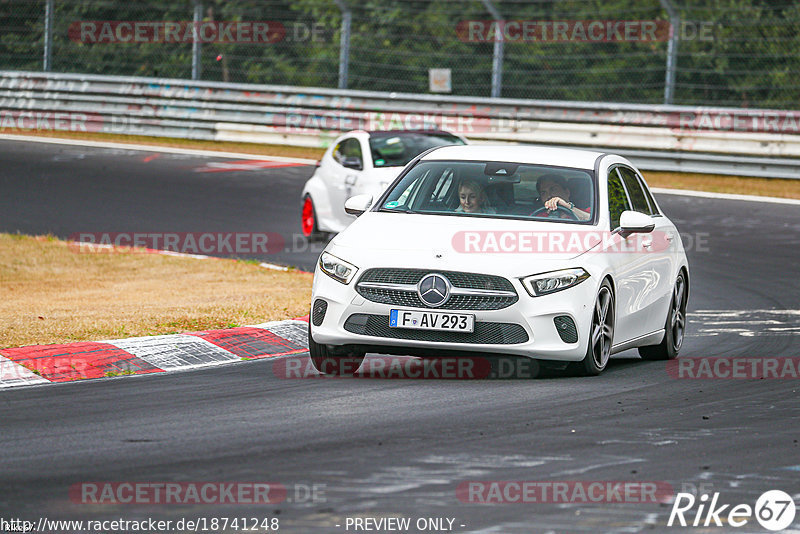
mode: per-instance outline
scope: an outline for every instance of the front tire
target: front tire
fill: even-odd
[[[582,361],[573,366],[581,375],[596,376],[604,371],[610,357],[613,341],[615,321],[615,307],[613,291],[610,282],[606,278],[599,288],[592,314],[592,318],[586,355]]]
[[[678,356],[685,335],[687,292],[687,285],[682,271],[677,277],[670,305],[665,324],[665,333],[662,342],[657,345],[640,347],[638,351],[642,359],[649,360],[671,360]]]
[[[308,336],[308,343],[310,355],[313,365],[319,373],[334,376],[351,376],[356,373],[365,358],[365,354],[357,351],[350,351],[344,354],[336,354],[326,345],[316,343],[313,339],[311,332],[311,324],[309,321]]]

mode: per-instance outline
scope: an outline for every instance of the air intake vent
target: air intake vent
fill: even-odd
[[[315,326],[320,326],[324,319],[327,309],[328,304],[325,300],[321,299],[316,299],[313,306],[312,311],[312,324]]]
[[[557,331],[562,341],[566,343],[575,343],[578,341],[578,337],[575,323],[570,316],[558,316],[554,318],[554,323]]]
[[[501,345],[526,343],[529,339],[525,330],[521,325],[510,323],[475,322],[475,332],[469,333],[393,328],[389,326],[389,316],[366,314],[354,314],[349,316],[344,325],[345,330],[356,334],[379,337],[398,339],[438,342],[474,344],[496,344]]]

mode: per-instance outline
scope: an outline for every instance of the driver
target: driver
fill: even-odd
[[[568,214],[559,212],[559,207],[572,213],[576,219],[583,221],[591,219],[590,210],[584,210],[577,207],[570,201],[571,192],[564,178],[557,174],[547,174],[539,178],[536,185],[537,191],[547,211],[536,216],[549,217],[570,218]]]

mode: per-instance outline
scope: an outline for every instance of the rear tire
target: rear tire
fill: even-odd
[[[323,374],[334,376],[351,376],[356,373],[365,358],[365,354],[359,351],[349,351],[344,354],[336,354],[326,345],[316,343],[313,339],[311,332],[311,325],[309,321],[308,336],[308,343],[310,355],[313,364],[317,371]]]
[[[596,376],[604,371],[610,357],[613,340],[615,321],[615,305],[613,292],[610,282],[606,279],[601,283],[593,310],[586,355],[582,361],[571,364],[571,369],[582,375],[591,376]]]
[[[665,333],[662,342],[657,345],[640,347],[638,351],[642,359],[649,360],[671,360],[678,356],[685,334],[687,294],[687,287],[683,271],[677,277],[665,324]]]

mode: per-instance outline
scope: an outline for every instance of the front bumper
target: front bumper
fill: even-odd
[[[440,310],[384,304],[369,301],[355,291],[358,276],[346,286],[322,273],[317,266],[312,293],[312,308],[319,298],[327,303],[324,318],[317,322],[312,313],[312,335],[315,342],[320,344],[357,346],[371,352],[417,355],[440,356],[461,354],[471,356],[477,354],[514,355],[546,360],[581,361],[586,353],[592,312],[598,283],[592,277],[573,287],[546,296],[530,297],[518,279],[509,278],[520,299],[510,306],[497,310]],[[393,308],[475,314],[476,333],[470,334],[389,328],[389,312]],[[567,316],[574,322],[577,332],[577,342],[565,342],[559,334],[554,318]]]

